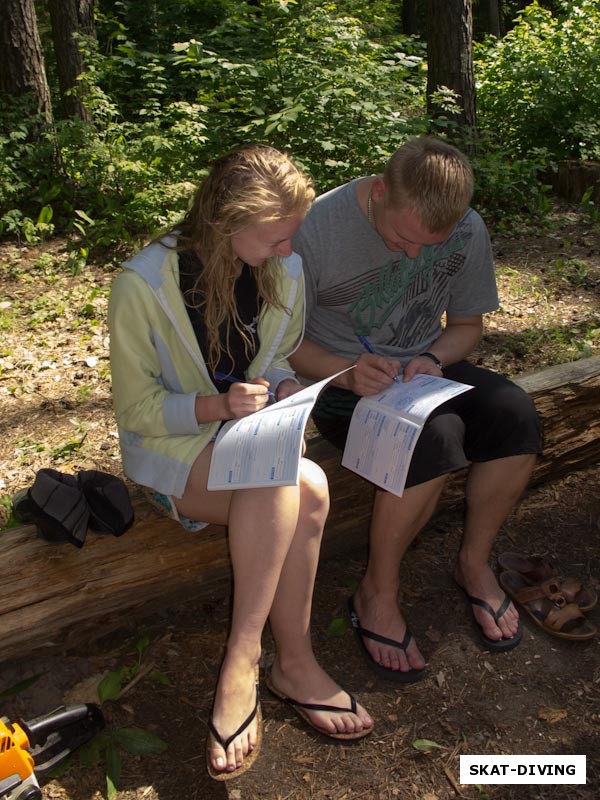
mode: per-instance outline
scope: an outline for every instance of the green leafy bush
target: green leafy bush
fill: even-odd
[[[474,205],[484,216],[488,222],[494,222],[497,228],[520,221],[525,224],[538,221],[550,208],[548,171],[555,167],[547,152],[543,150],[532,151],[528,156],[516,157],[509,147],[499,144],[493,135],[483,134],[476,154],[472,159],[475,176],[475,190]]]
[[[39,117],[34,112],[30,99],[26,96],[18,99],[2,97],[3,110],[0,120],[0,235],[18,235],[29,241],[37,241],[45,235],[52,233],[52,209],[47,207],[51,199],[47,180],[57,164],[55,143],[51,131],[39,131]]]
[[[559,2],[560,16],[555,16],[535,2],[523,9],[515,27],[501,40],[487,40],[484,44],[475,46],[475,59],[479,121],[481,127],[494,131],[514,155],[522,157],[530,155],[540,148],[544,148],[557,160],[568,158],[600,159],[600,7],[595,0],[578,0],[578,2]]]
[[[411,40],[391,41],[384,45],[369,39],[357,18],[333,15],[333,4],[262,1],[250,6],[236,5],[227,18],[202,39],[176,44],[174,61],[186,82],[196,85],[197,101],[211,110],[208,135],[214,149],[250,139],[266,140],[291,151],[312,174],[321,190],[380,166],[387,156],[411,133],[424,131],[424,47]]]
[[[262,140],[291,151],[321,190],[360,174],[378,169],[388,156],[407,136],[424,130],[424,46],[413,40],[386,40],[385,44],[369,39],[359,19],[340,15],[335,4],[264,0],[252,4],[224,2],[213,26],[205,27],[202,40],[175,43],[167,55],[162,38],[157,53],[139,46],[122,20],[127,6],[145,7],[145,0],[130,4],[113,3],[113,13],[99,18],[100,42],[81,36],[87,70],[80,78],[93,123],[63,120],[47,135],[58,157],[53,161],[43,156],[39,146],[27,144],[27,134],[16,125],[0,144],[6,156],[0,186],[9,187],[0,198],[5,232],[37,237],[41,210],[57,229],[73,233],[78,270],[92,247],[132,242],[139,235],[167,225],[186,210],[190,195],[212,159],[241,141]],[[142,24],[136,26],[138,35],[150,36]],[[347,3],[366,14],[366,5]],[[390,4],[379,0],[379,13]]]
[[[213,158],[243,141],[261,140],[290,151],[322,191],[357,176],[379,171],[391,153],[408,138],[430,130],[459,142],[453,93],[444,93],[445,117],[428,121],[425,111],[426,52],[423,41],[396,35],[399,17],[394,0],[344,0],[322,3],[311,0],[218,0],[164,0],[106,0],[97,18],[98,39],[77,37],[87,67],[79,82],[92,122],[65,120],[40,133],[39,122],[22,101],[7,104],[0,117],[0,235],[15,235],[34,242],[55,231],[71,235],[72,270],[81,271],[93,247],[131,246],[142,236],[170,224],[185,212],[192,192]],[[476,204],[498,220],[516,214],[538,215],[546,210],[545,170],[564,156],[600,157],[600,71],[599,67],[600,11],[591,0],[560,3],[561,21],[535,3],[524,10],[517,25],[504,39],[476,45],[480,134],[474,145],[477,186]]]

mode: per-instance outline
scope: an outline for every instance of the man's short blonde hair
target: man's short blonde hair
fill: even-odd
[[[454,226],[467,211],[472,198],[474,182],[472,167],[464,154],[455,147],[432,136],[424,136],[407,142],[392,155],[385,168],[383,177],[386,188],[386,200],[391,208],[400,209],[408,208],[416,212],[424,226],[432,233],[438,233]]]

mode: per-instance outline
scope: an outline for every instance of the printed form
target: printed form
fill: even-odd
[[[310,413],[319,394],[326,384],[347,370],[342,371],[311,385],[288,397],[244,418],[227,422],[220,430],[215,441],[207,485],[207,490],[221,490],[272,486],[297,485],[299,480],[299,467],[306,426]]]
[[[402,496],[410,461],[419,436],[429,414],[438,406],[450,399],[473,388],[468,385],[429,375],[419,374],[406,383],[395,383],[389,388],[375,395],[361,398],[354,411],[342,459],[342,465],[395,495]]]

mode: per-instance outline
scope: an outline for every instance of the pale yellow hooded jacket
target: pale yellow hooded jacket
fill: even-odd
[[[113,399],[117,420],[124,471],[131,480],[165,494],[182,497],[193,461],[216,435],[220,422],[198,424],[195,415],[195,399],[197,395],[210,395],[218,392],[210,377],[191,324],[179,285],[178,253],[173,249],[174,239],[164,239],[145,248],[124,264],[124,271],[114,280],[109,305],[110,355]],[[281,381],[295,376],[286,358],[301,344],[304,322],[304,286],[301,257],[294,253],[288,258],[275,260],[280,279],[280,295],[286,310],[264,307],[258,325],[260,347],[247,371],[246,378],[266,377],[273,392]]]

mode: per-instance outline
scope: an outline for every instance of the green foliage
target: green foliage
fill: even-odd
[[[331,622],[327,630],[326,634],[328,638],[334,638],[342,636],[348,628],[348,623],[346,617],[335,617]]]
[[[444,749],[443,746],[430,739],[416,739],[411,743],[412,747],[418,751],[426,753],[430,752],[435,749]]]
[[[20,524],[14,517],[12,507],[12,499],[11,495],[0,496],[0,509],[4,509],[5,522],[0,523],[0,531],[7,530]],[[8,696],[4,692],[0,692],[0,699],[4,696]]]
[[[593,224],[600,226],[600,210],[592,198],[595,189],[591,186],[584,194],[581,200],[581,206],[588,215]]]
[[[137,756],[149,756],[163,752],[168,748],[168,744],[157,736],[138,727],[128,726],[105,730],[78,751],[79,763],[87,769],[103,763],[105,768],[107,800],[114,800],[118,795],[118,788],[121,780],[122,764],[121,751]],[[122,665],[110,672],[103,678],[98,687],[98,695],[101,705],[109,701],[117,701],[126,684],[145,675],[141,672],[144,655],[150,643],[149,635],[143,633],[135,643],[137,655],[136,661],[132,664]],[[164,685],[168,685],[168,678],[161,673],[153,672],[148,677]]]
[[[175,45],[174,63],[178,65],[185,80],[197,86],[197,102],[216,111],[209,127],[210,144],[216,149],[230,146],[242,140],[267,140],[280,147],[290,149],[313,176],[321,190],[377,167],[409,134],[423,131],[422,107],[424,83],[424,49],[411,42],[392,41],[385,45],[369,40],[357,18],[333,16],[334,4],[261,1],[250,7],[240,5],[201,41],[196,39]]]
[[[106,778],[106,790],[107,800],[114,800],[118,795],[118,788],[121,780],[122,764],[121,750],[135,756],[148,756],[161,753],[168,749],[168,744],[157,736],[149,732],[136,727],[123,727],[117,729],[105,730],[78,751],[78,759],[81,766],[90,769],[100,764],[104,763]],[[63,768],[68,768],[68,764]]]
[[[472,159],[476,181],[474,205],[489,222],[493,221],[501,227],[503,223],[514,224],[516,216],[534,222],[546,213],[552,205],[548,196],[549,187],[546,176],[552,164],[548,154],[542,150],[534,151],[527,157],[515,158],[508,147],[501,145],[491,135],[483,138],[479,148]]]
[[[555,17],[535,1],[521,12],[517,25],[502,40],[489,40],[475,47],[475,63],[478,86],[477,100],[480,126],[496,132],[499,139],[507,144],[516,156],[527,157],[542,147],[555,159],[576,158],[600,159],[600,119],[597,112],[600,107],[600,8],[595,0],[558,3],[561,14]]]
[[[33,243],[57,231],[69,235],[69,270],[81,273],[93,249],[130,249],[149,233],[171,226],[186,212],[192,192],[213,158],[242,141],[262,140],[289,151],[313,177],[319,192],[362,174],[379,171],[390,153],[410,137],[430,130],[460,143],[455,94],[444,90],[438,99],[444,115],[432,121],[425,117],[426,50],[423,41],[398,35],[400,16],[396,0],[342,0],[327,2],[288,0],[104,0],[97,16],[98,38],[77,36],[86,69],[79,82],[92,121],[63,120],[43,132],[27,101],[8,98],[0,116],[0,236],[16,236]],[[540,218],[547,211],[546,170],[564,156],[600,157],[600,11],[592,0],[554,3],[559,17],[534,3],[521,12],[518,23],[503,40],[490,39],[476,46],[480,135],[474,145],[477,186],[476,202],[490,220],[503,221],[522,215]],[[585,202],[593,220],[600,216],[589,196]]]
[[[27,690],[31,686],[37,682],[45,673],[37,673],[4,690],[0,691],[0,699],[5,699],[16,695]]]
[[[55,145],[50,131],[39,132],[39,120],[33,109],[30,98],[26,97],[16,99],[8,96],[2,96],[3,109],[0,119],[0,235],[12,235],[21,236],[30,242],[34,242],[53,232],[52,217],[53,212],[44,185],[38,180],[53,169],[55,162]]]
[[[207,3],[166,2],[163,7],[145,0],[106,3],[98,20],[99,44],[88,37],[78,38],[87,69],[80,80],[93,123],[64,120],[46,135],[56,157],[53,161],[28,142],[28,132],[13,124],[0,144],[5,160],[0,172],[0,233],[15,234],[32,241],[50,231],[50,225],[71,235],[71,271],[81,272],[93,247],[131,246],[142,235],[172,224],[186,212],[190,197],[210,160],[241,141],[262,140],[292,151],[322,190],[364,172],[376,170],[406,137],[423,131],[424,46],[412,40],[396,40],[382,34],[391,30],[388,0],[370,4],[358,2],[328,3],[263,0],[251,3],[222,1],[216,8]],[[191,19],[195,13],[196,23],[188,25],[202,37],[183,42],[176,19]],[[378,33],[378,42],[368,37],[365,28]],[[366,24],[346,14],[355,11]],[[171,34],[170,53],[164,38]],[[159,35],[155,25],[167,24]]]

